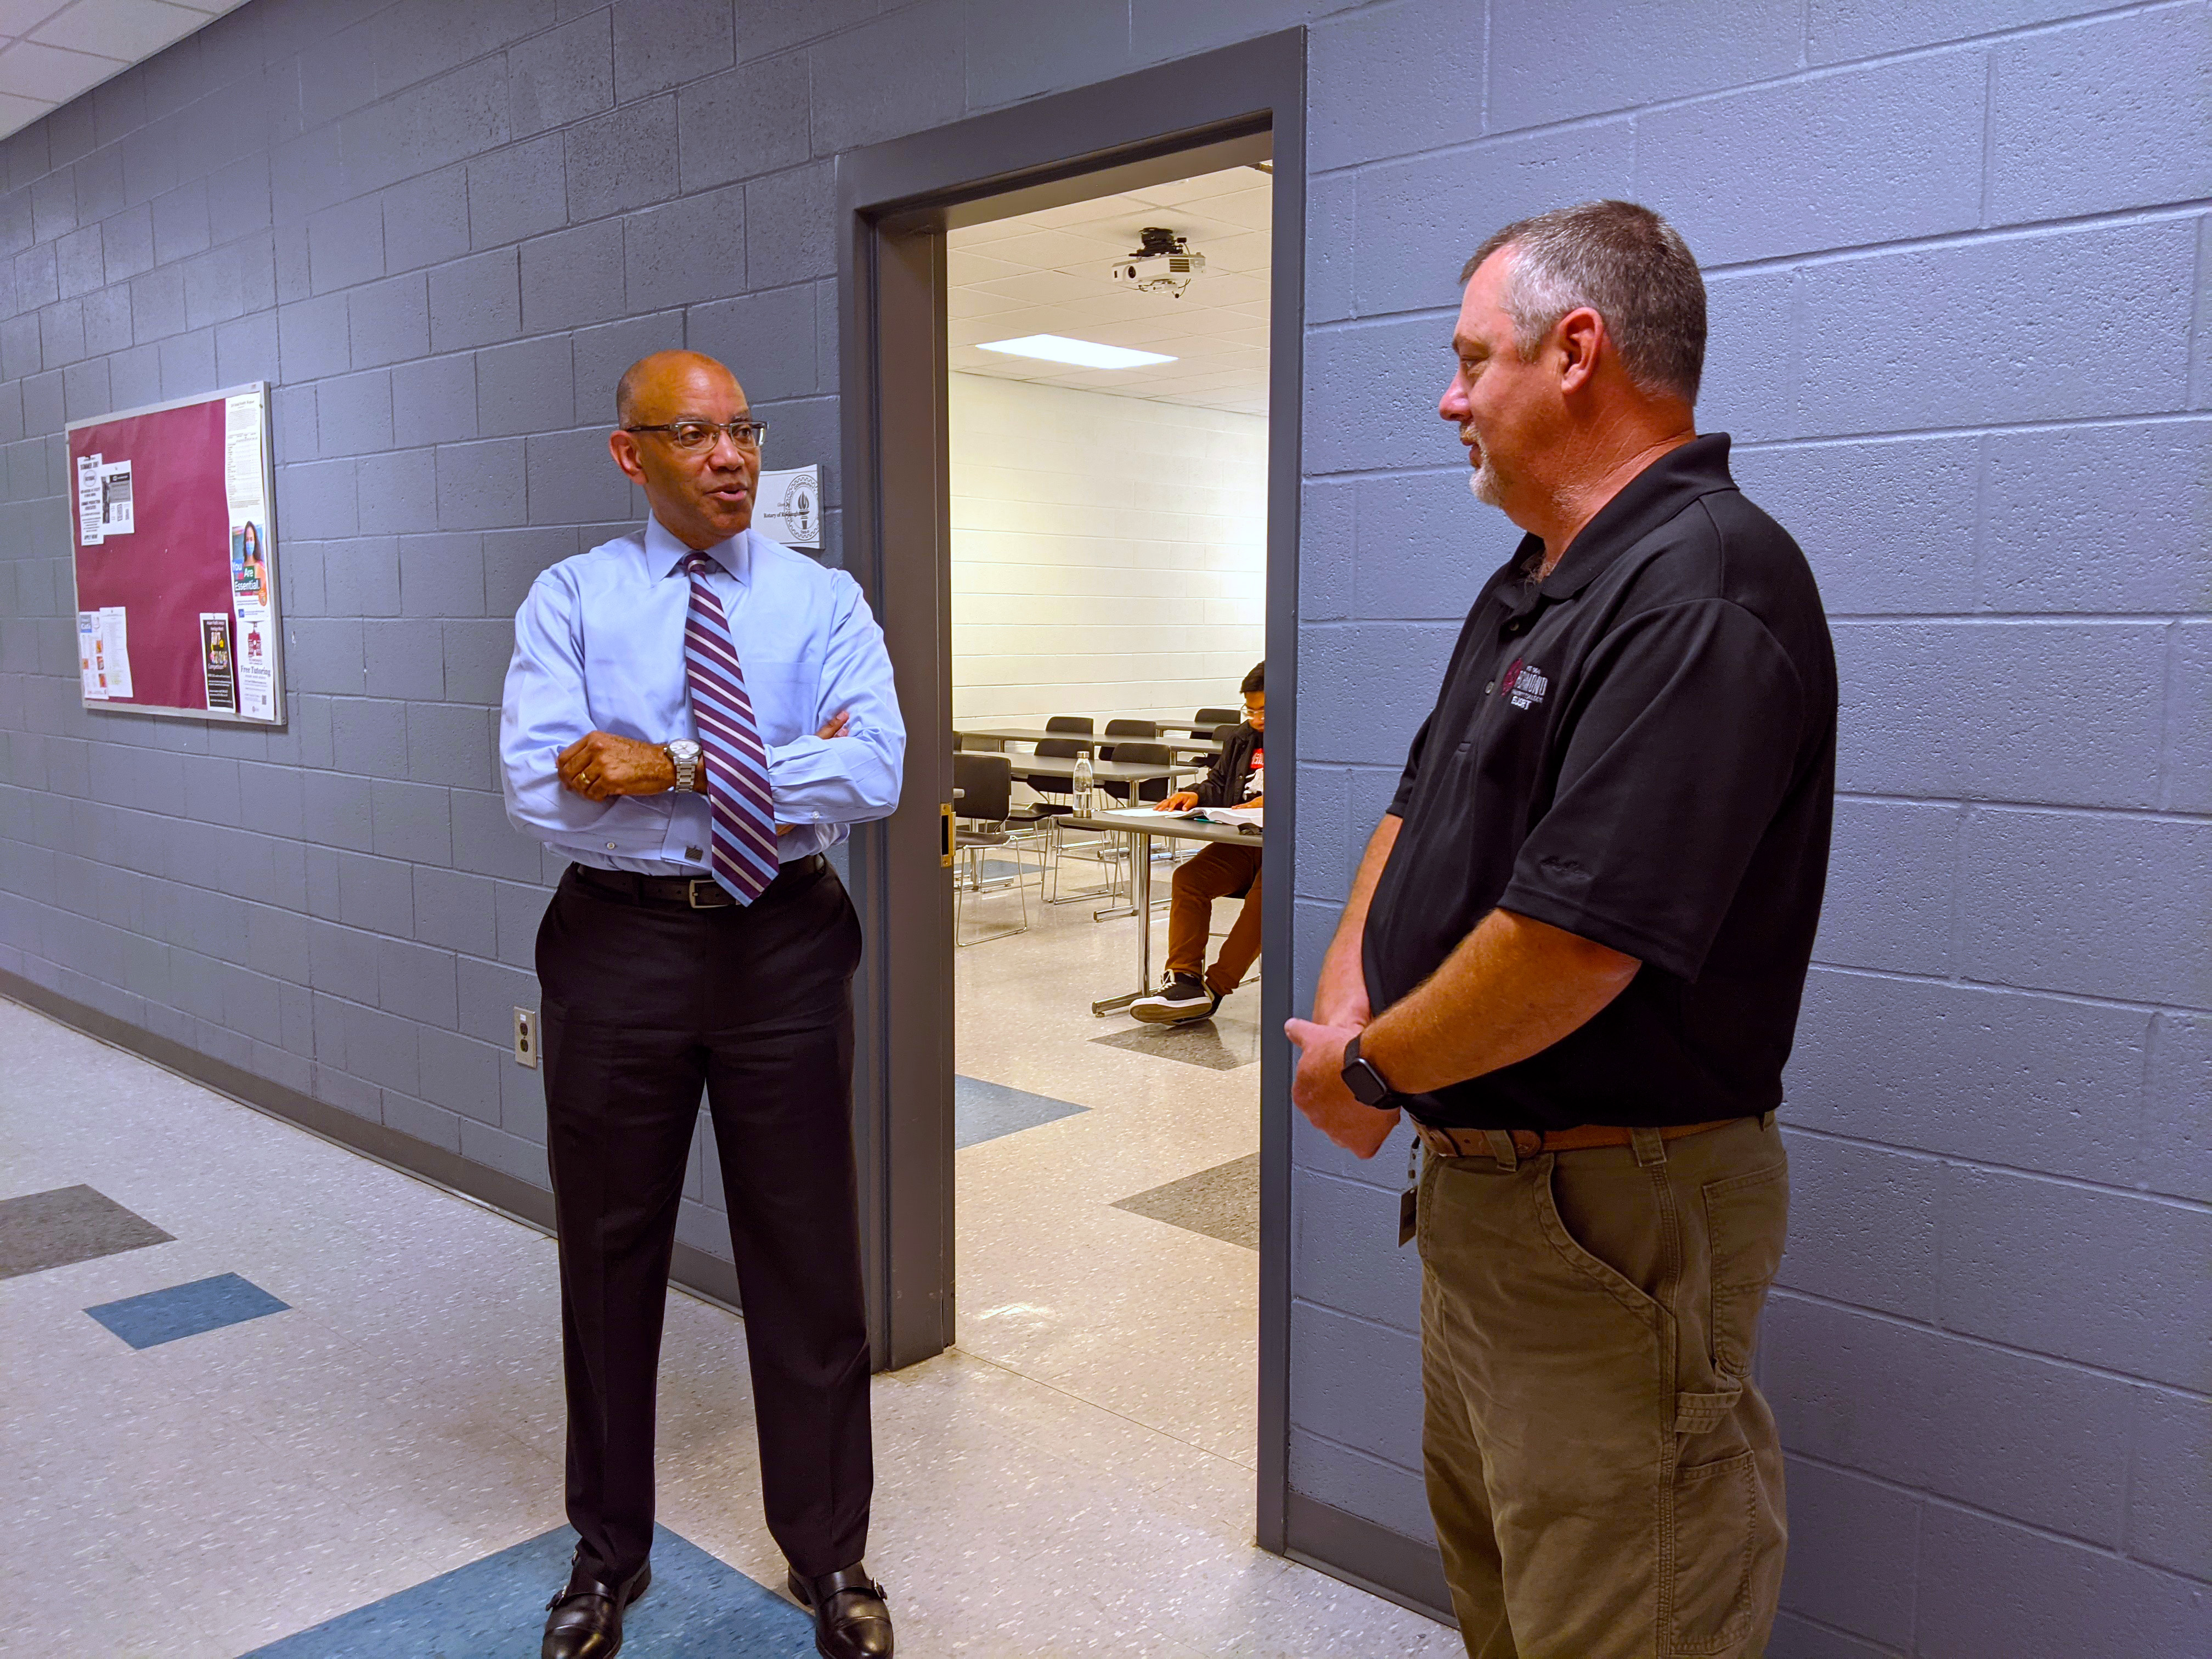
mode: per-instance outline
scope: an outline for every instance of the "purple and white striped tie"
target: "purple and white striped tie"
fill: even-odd
[[[703,761],[712,823],[710,866],[714,878],[744,904],[750,904],[776,876],[781,866],[765,753],[725,613],[704,577],[714,563],[706,554],[694,551],[684,563],[690,582],[690,605],[685,631],[687,681]]]

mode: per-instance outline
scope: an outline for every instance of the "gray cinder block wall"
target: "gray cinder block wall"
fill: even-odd
[[[1434,415],[1459,262],[1498,222],[1593,193],[1632,194],[1674,216],[1708,266],[1715,334],[1700,424],[1735,434],[1739,476],[1806,544],[1833,611],[1846,696],[1835,873],[1790,1089],[1796,1224],[1762,1365],[1793,1449],[1793,1559],[1778,1659],[2161,1659],[2212,1648],[2212,1474],[2207,1462],[2212,1173],[2212,676],[2208,571],[2207,5],[2040,0],[1690,0],[1668,8],[1577,0],[257,0],[0,145],[0,970],[483,1167],[543,1184],[538,1079],[506,1058],[511,1006],[534,1003],[529,945],[551,870],[501,817],[490,736],[512,611],[533,574],[640,511],[598,450],[612,377],[641,350],[684,342],[729,357],[774,421],[775,459],[836,461],[830,163],[836,151],[1297,22],[1311,23],[1298,966],[1306,975],[1468,599],[1510,532],[1465,494],[1457,447]],[[273,734],[82,711],[75,692],[60,428],[64,420],[264,375],[275,382],[289,724]],[[1358,1169],[1303,1136],[1294,1178],[1293,1486],[1421,1545],[1413,1262],[1389,1247],[1391,1155]],[[698,1188],[686,1236],[714,1250],[716,1193]]]

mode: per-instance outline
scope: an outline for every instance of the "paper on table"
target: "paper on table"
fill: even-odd
[[[1144,807],[1104,810],[1085,815],[1100,820],[1113,818],[1155,823],[1181,820],[1218,823],[1227,827],[1263,827],[1263,808],[1200,808],[1168,813]]]

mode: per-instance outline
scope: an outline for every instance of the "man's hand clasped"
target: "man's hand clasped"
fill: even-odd
[[[556,769],[562,785],[592,801],[605,801],[622,795],[646,795],[667,792],[676,787],[675,766],[663,745],[594,730],[568,746],[556,758]],[[817,738],[829,739],[842,736],[849,726],[850,712],[840,712],[817,732]],[[701,769],[698,787],[704,792],[705,772]],[[791,827],[779,825],[779,835]]]
[[[1371,1108],[1352,1095],[1342,1077],[1346,1047],[1367,1024],[1372,1014],[1364,993],[1336,998],[1317,997],[1312,1021],[1291,1018],[1285,1023],[1285,1034],[1300,1052],[1292,1089],[1293,1101],[1311,1123],[1337,1146],[1364,1159],[1375,1156],[1399,1121],[1399,1109]]]

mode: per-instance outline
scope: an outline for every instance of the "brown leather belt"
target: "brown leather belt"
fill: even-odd
[[[1625,1126],[1583,1125],[1543,1132],[1522,1129],[1507,1131],[1517,1158],[1531,1158],[1545,1153],[1632,1145],[1633,1130]],[[1431,1152],[1440,1157],[1495,1157],[1489,1136],[1495,1132],[1467,1128],[1445,1128],[1416,1122],[1416,1133]],[[1733,1117],[1684,1125],[1662,1126],[1656,1130],[1662,1140],[1673,1140],[1724,1127],[1744,1120]]]

